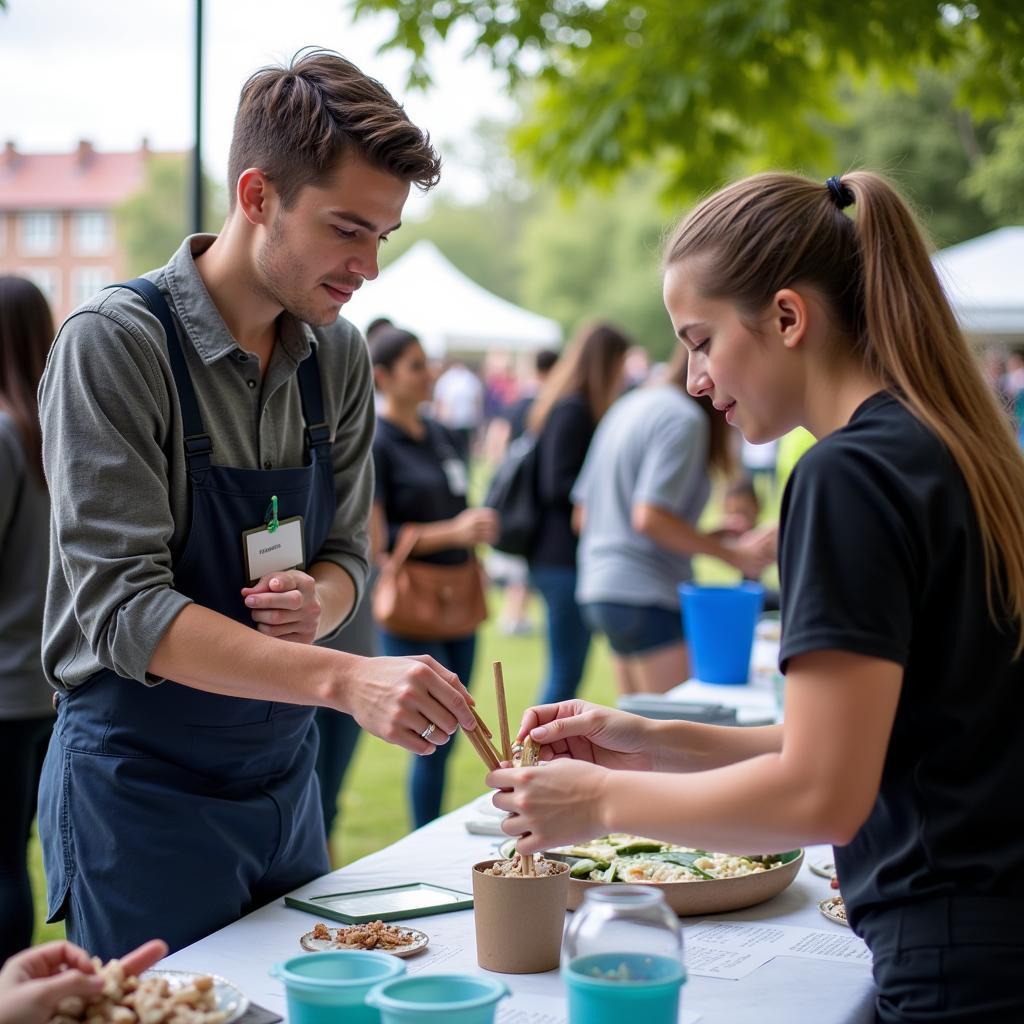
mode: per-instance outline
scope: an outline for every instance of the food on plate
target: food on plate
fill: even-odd
[[[389,925],[380,920],[367,923],[332,929],[320,922],[316,924],[311,934],[312,939],[331,943],[333,948],[370,950],[377,949],[385,951],[408,946],[414,942],[422,933],[407,929]]]
[[[550,852],[579,859],[571,866],[570,877],[586,881],[640,883],[688,882],[732,878],[771,871],[784,863],[781,855],[741,855],[710,852],[621,833],[613,833],[582,844],[557,848]]]
[[[545,877],[560,873],[565,870],[565,864],[541,858],[534,855],[524,858],[520,853],[516,853],[510,858],[496,861],[491,867],[484,869],[483,873],[497,877]]]
[[[103,980],[103,989],[98,995],[88,1000],[80,997],[69,997],[60,1002],[49,1024],[75,1024],[84,1020],[91,1024],[222,1024],[229,1014],[218,1009],[212,976],[195,976],[183,985],[173,986],[166,977],[139,977],[126,975],[119,960],[113,959],[105,965],[97,958],[93,958],[93,963]]]
[[[849,925],[846,912],[845,904],[842,896],[834,896],[819,901],[819,909],[824,916],[837,923],[844,925],[848,927]]]

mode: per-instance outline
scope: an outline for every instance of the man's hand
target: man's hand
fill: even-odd
[[[456,675],[428,655],[403,658],[382,657],[357,659],[352,675],[346,710],[353,715],[361,726],[380,738],[422,755],[433,753],[437,746],[445,743],[460,725],[465,729],[474,729],[477,724],[470,708],[472,699]],[[435,726],[428,741],[421,736],[431,723]]]
[[[45,1024],[56,1014],[58,1003],[67,998],[76,997],[87,1001],[100,995],[104,982],[96,972],[87,953],[69,942],[57,941],[30,948],[9,958],[0,971],[0,1024]],[[126,974],[139,974],[167,954],[167,944],[155,939],[127,955],[121,961]]]
[[[258,630],[266,635],[298,643],[311,644],[317,639],[323,610],[317,588],[317,581],[307,573],[294,569],[265,575],[252,588],[242,588],[241,592]]]

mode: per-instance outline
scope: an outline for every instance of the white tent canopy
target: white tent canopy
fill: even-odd
[[[1024,225],[1002,228],[945,249],[935,255],[934,264],[963,330],[970,335],[981,335],[993,338],[1016,336],[1024,337]]]
[[[420,338],[429,356],[439,357],[448,352],[484,353],[493,351],[522,352],[560,345],[562,333],[558,322],[526,310],[490,293],[454,267],[431,241],[421,240],[382,271],[377,279],[366,283],[343,308],[342,315],[362,330],[376,317],[387,317],[397,325],[412,331]]]

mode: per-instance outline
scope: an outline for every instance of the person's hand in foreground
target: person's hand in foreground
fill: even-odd
[[[86,952],[68,941],[56,941],[27,949],[10,957],[0,971],[0,1024],[46,1024],[55,1013],[57,1005],[65,998],[78,997],[87,1001],[102,992],[103,983]],[[126,974],[138,975],[168,954],[168,946],[161,940],[152,940],[122,958],[121,962]]]
[[[541,745],[542,766],[526,768],[501,768],[488,774],[485,783],[500,791],[493,796],[494,807],[512,813],[501,825],[506,834],[525,837],[516,846],[525,855],[569,842],[585,841],[607,831],[601,821],[603,781],[609,770],[649,771],[654,767],[647,719],[574,698],[566,702],[530,708],[524,716],[518,737],[529,735]]]

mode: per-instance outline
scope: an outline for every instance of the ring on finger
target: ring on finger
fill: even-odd
[[[430,738],[436,729],[436,724],[431,720],[423,731],[419,734],[422,739],[427,740]]]

